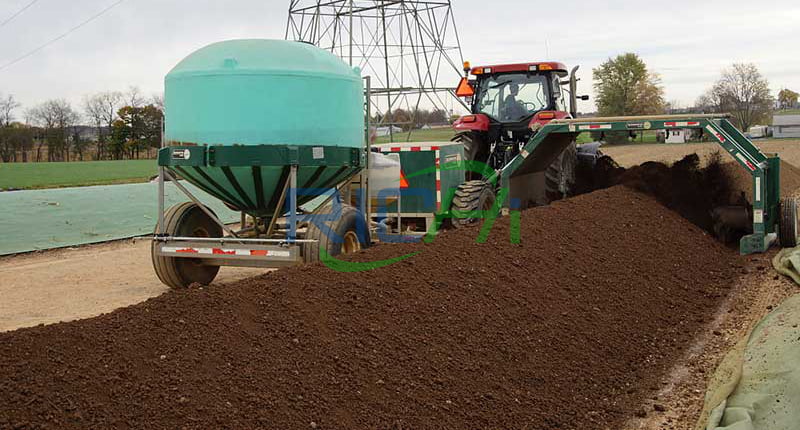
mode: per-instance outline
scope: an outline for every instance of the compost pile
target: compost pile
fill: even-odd
[[[139,428],[400,429],[535,428],[564,429],[617,428],[624,420],[642,412],[643,400],[652,397],[664,376],[727,293],[741,260],[698,228],[648,196],[626,187],[615,187],[523,212],[519,244],[510,243],[510,217],[498,218],[486,243],[476,244],[477,227],[445,232],[428,244],[382,245],[350,257],[356,262],[370,262],[418,252],[402,262],[366,272],[339,273],[319,264],[282,270],[230,285],[173,291],[140,304],[91,319],[0,333],[0,428]]]
[[[749,206],[752,202],[752,176],[737,164],[732,162],[723,162],[721,154],[717,152],[710,155],[709,159],[703,164],[698,154],[693,153],[671,164],[649,161],[627,169],[619,166],[609,157],[602,157],[598,162],[598,169],[578,171],[578,192],[583,193],[622,184],[654,196],[660,203],[677,212],[691,222],[709,232],[713,232],[712,210],[717,207],[732,205]],[[790,179],[782,182],[790,185],[795,184],[796,168],[784,163],[782,176]]]

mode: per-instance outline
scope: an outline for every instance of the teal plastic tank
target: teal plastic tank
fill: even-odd
[[[171,70],[165,79],[166,138],[168,142],[213,145],[258,145],[263,144],[326,145],[360,147],[364,145],[363,131],[364,117],[362,105],[363,95],[362,81],[359,73],[333,54],[310,44],[280,40],[249,39],[226,41],[212,44],[192,53]]]
[[[359,73],[333,54],[309,44],[279,40],[233,40],[213,44],[192,53],[169,72],[165,79],[165,136],[168,146],[159,151],[158,164],[223,201],[230,207],[258,217],[268,217],[280,210],[283,192],[290,182],[291,167],[295,166],[297,188],[316,189],[316,193],[298,192],[298,204],[302,205],[324,191],[336,186],[359,172],[364,166],[365,155],[363,85]]]

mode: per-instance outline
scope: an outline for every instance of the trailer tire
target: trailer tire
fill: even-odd
[[[471,180],[460,184],[455,192],[451,207],[451,212],[456,211],[463,213],[481,210],[491,210],[494,206],[496,198],[494,188],[490,183],[483,180]],[[469,217],[459,217],[453,216],[451,220],[452,227],[461,228],[476,223],[481,218]]]
[[[151,248],[151,257],[156,274],[163,283],[171,288],[185,288],[195,283],[207,285],[213,281],[219,270],[219,266],[215,266],[203,264],[201,259],[173,257],[166,257],[157,255],[157,241],[153,241]],[[164,227],[163,231],[167,236],[180,237],[223,237],[222,228],[213,220],[196,204],[192,202],[186,202],[171,207],[164,216]]]
[[[350,205],[342,204],[338,206],[338,212],[334,221],[328,221],[324,223],[336,236],[331,237],[313,222],[309,224],[305,238],[318,241],[305,243],[302,247],[304,261],[310,263],[321,261],[320,249],[324,249],[329,256],[336,256],[342,254],[351,254],[370,246],[370,235],[364,215],[357,209]],[[327,205],[315,210],[314,215],[331,214],[331,206]]]
[[[547,203],[565,198],[571,195],[576,181],[577,146],[575,142],[571,142],[559,156],[545,171],[545,194],[547,199]]]
[[[781,199],[780,203],[779,238],[781,246],[785,248],[791,248],[797,246],[798,225],[797,218],[797,200],[792,197],[786,197]]]

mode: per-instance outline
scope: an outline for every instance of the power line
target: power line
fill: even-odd
[[[32,0],[26,5],[8,18],[1,23],[0,24],[0,28],[3,27],[10,22],[27,10],[29,8],[39,1],[40,0]]]
[[[28,52],[25,54],[11,61],[0,66],[0,72],[11,66],[35,54],[56,42],[66,37],[70,34],[100,17],[112,9],[125,1],[126,0],[118,0],[109,6],[70,29],[68,31]]]

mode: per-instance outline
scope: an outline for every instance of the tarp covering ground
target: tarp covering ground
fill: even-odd
[[[149,234],[153,232],[157,219],[157,183],[130,184],[5,192],[0,192],[0,255],[100,242]],[[219,200],[186,183],[188,189],[203,202],[210,206],[223,221],[238,221],[239,215],[225,207]],[[165,187],[167,206],[190,200],[173,184],[167,183]]]
[[[710,430],[796,430],[800,424],[800,410],[797,406],[800,401],[800,319],[800,296],[796,295],[786,300],[759,323],[752,332],[743,351],[735,349],[716,373],[732,375],[717,381],[707,395],[707,407],[713,407],[705,429]],[[730,378],[738,378],[733,391]],[[719,405],[710,404],[715,398]]]

